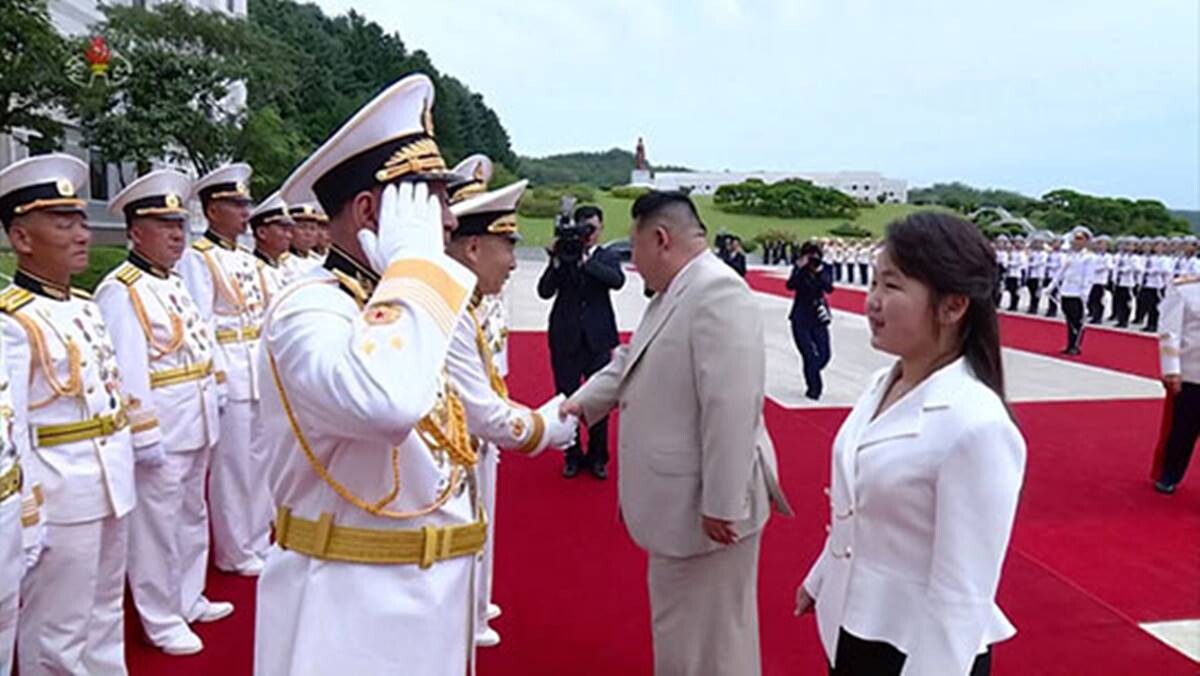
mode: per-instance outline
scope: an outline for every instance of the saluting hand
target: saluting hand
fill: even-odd
[[[415,258],[436,259],[444,255],[441,203],[436,196],[431,194],[425,182],[404,182],[386,185],[382,193],[377,233],[365,228],[358,232],[359,242],[372,268],[378,273],[383,274],[390,263],[403,258]]]

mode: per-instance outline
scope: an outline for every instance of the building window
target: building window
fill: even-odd
[[[109,196],[107,164],[104,160],[103,156],[96,150],[89,150],[90,186],[90,191],[92,199],[97,200],[107,200]]]
[[[227,9],[230,14],[235,13],[235,0],[226,0]]]

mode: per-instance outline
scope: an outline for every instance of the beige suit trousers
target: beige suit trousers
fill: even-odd
[[[753,533],[735,544],[708,554],[679,559],[650,553],[648,576],[652,616],[655,671],[656,676],[759,676],[761,672],[757,601],[757,578],[760,547],[760,533]]]

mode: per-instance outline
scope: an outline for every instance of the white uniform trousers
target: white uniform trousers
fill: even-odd
[[[22,582],[23,600],[18,631],[18,663],[21,676],[63,675],[102,676],[125,675],[123,611],[127,545],[127,519],[110,517],[78,524],[46,524],[46,549]]]
[[[189,623],[194,621],[207,606],[200,602],[205,587],[209,562],[210,536],[209,509],[205,489],[207,475],[215,445],[187,454],[195,457],[189,473],[185,474],[181,480],[182,492],[178,523],[178,553],[181,571],[180,582],[181,607]]]
[[[195,521],[194,515],[186,519],[183,513],[185,492],[198,484],[202,492],[207,452],[168,452],[162,465],[153,468],[135,467],[138,504],[130,516],[129,580],[134,601],[147,637],[156,645],[162,645],[189,632],[187,626],[188,616],[196,599],[185,599],[182,589],[182,579],[185,568],[181,554],[186,547],[194,558],[196,545],[186,546],[185,538],[195,538],[195,534],[183,526],[188,521]],[[207,538],[205,534],[202,550],[207,551]]]
[[[0,503],[0,674],[11,674],[16,637],[21,580],[24,570],[24,558],[22,544],[21,509],[21,494],[17,492]]]
[[[761,533],[755,533],[712,553],[686,558],[676,558],[650,553],[648,575],[652,617],[655,672],[658,676],[758,676],[761,672],[757,603],[757,576]]]
[[[486,544],[478,559],[478,567],[475,575],[476,587],[476,617],[475,622],[476,632],[488,627],[486,612],[491,601],[494,555],[497,481],[500,450],[495,445],[485,443],[477,467],[479,497],[488,518],[488,527]]]
[[[461,676],[469,671],[473,651],[472,621],[472,575],[475,557],[462,557],[438,562],[424,571],[416,565],[368,565],[320,560],[273,547],[258,582],[255,626],[254,669],[255,676],[320,676],[344,674],[358,676],[398,674],[405,676]]]
[[[216,566],[222,570],[231,571],[245,567],[267,551],[271,513],[266,474],[264,446],[256,443],[254,433],[258,404],[248,400],[239,401],[229,400],[220,416],[220,437],[212,456],[209,494],[214,542],[214,558]]]

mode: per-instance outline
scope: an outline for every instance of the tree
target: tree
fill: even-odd
[[[62,104],[67,84],[64,71],[67,55],[67,43],[57,32],[49,18],[46,0],[0,0],[0,133],[10,134],[17,129],[30,129],[42,138],[32,142],[35,146],[48,149],[57,147],[62,135],[62,124],[51,115],[55,107]]]
[[[101,5],[105,18],[95,29],[105,37],[111,49],[129,63],[130,75],[120,81],[75,90],[68,110],[77,118],[86,144],[99,150],[106,160],[119,164],[131,162],[142,168],[160,157],[190,163],[198,173],[204,174],[232,157],[238,146],[247,112],[237,101],[250,71],[251,36],[244,22],[219,12],[194,9],[178,1],[155,6],[152,10],[121,6]]]

